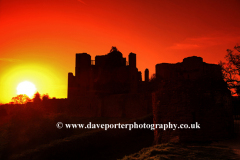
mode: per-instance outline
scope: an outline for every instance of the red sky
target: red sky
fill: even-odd
[[[155,73],[155,64],[165,62],[172,63],[181,62],[183,58],[194,55],[203,57],[203,60],[208,63],[217,63],[224,58],[227,49],[232,49],[236,44],[240,44],[240,0],[221,1],[213,0],[149,0],[117,0],[111,1],[101,0],[0,0],[0,99],[0,103],[5,103],[10,101],[12,96],[16,96],[16,88],[19,83],[25,80],[28,80],[34,83],[40,94],[49,93],[50,97],[67,98],[67,75],[69,71],[74,73],[75,65],[75,54],[85,52],[91,55],[93,60],[96,55],[108,54],[112,46],[116,46],[126,58],[131,51],[137,54],[137,67],[143,72],[145,68],[149,68],[151,74]]]

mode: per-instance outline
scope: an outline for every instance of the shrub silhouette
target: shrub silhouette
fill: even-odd
[[[14,104],[26,104],[27,102],[31,102],[32,100],[25,94],[20,94],[15,97],[12,97],[11,102]]]

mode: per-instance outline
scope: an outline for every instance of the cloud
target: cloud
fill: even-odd
[[[182,43],[177,43],[175,44],[169,48],[172,49],[177,49],[181,50],[184,49],[182,50],[189,49],[193,49],[201,47],[200,46],[196,44],[192,44]]]
[[[80,2],[84,4],[87,4],[83,1],[81,0],[77,0]]]
[[[20,62],[22,60],[17,59],[7,58],[0,58],[0,61],[11,62]]]
[[[168,49],[179,50],[184,50],[193,49],[204,48],[208,47],[221,45],[231,43],[238,43],[240,40],[240,36],[239,34],[233,35],[221,34],[223,35],[215,35],[202,37],[192,38],[187,38],[183,41],[178,43],[173,44],[172,46],[168,47]]]

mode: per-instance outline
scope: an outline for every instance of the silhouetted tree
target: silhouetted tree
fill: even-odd
[[[11,100],[13,104],[24,104],[28,102],[29,102],[33,101],[26,95],[24,94],[20,94],[15,97],[11,97],[13,98]]]
[[[48,94],[43,94],[42,97],[42,104],[44,107],[50,109],[46,106],[48,106],[47,103],[48,105],[48,101],[50,98]]]
[[[240,74],[240,46],[238,45],[236,45],[233,50],[227,49],[227,54],[225,57],[225,58],[227,61],[228,62],[224,62],[220,61],[219,65],[220,64],[222,68],[223,77],[227,83],[228,84],[228,88],[231,90],[232,94],[236,94],[240,95],[240,80],[239,82]]]
[[[42,99],[43,102],[48,101],[46,100],[50,99],[49,95],[47,94],[43,94]]]
[[[150,91],[154,91],[157,90],[157,81],[156,74],[153,74],[149,80],[149,85],[148,83]]]
[[[33,102],[36,103],[40,103],[41,101],[41,96],[39,92],[36,92],[34,95]]]
[[[156,74],[153,74],[150,79],[149,81],[151,82],[156,81]]]

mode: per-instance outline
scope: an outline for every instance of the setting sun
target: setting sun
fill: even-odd
[[[36,91],[36,88],[34,84],[28,81],[24,81],[24,82],[19,83],[17,87],[17,92],[18,96],[20,94],[25,94],[29,97],[32,97]]]

